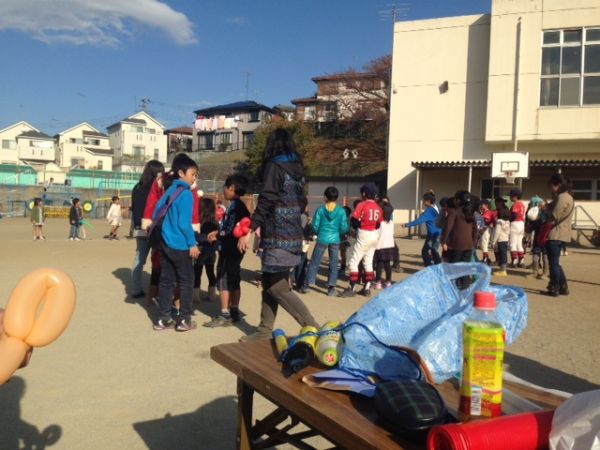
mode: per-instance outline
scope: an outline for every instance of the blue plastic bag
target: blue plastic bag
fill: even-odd
[[[480,263],[437,264],[426,268],[386,290],[363,306],[349,318],[343,331],[345,344],[339,368],[360,377],[375,375],[385,380],[397,378],[409,378],[412,367],[407,367],[406,358],[386,346],[403,346],[412,348],[417,351],[427,364],[435,381],[439,383],[453,376],[462,369],[462,325],[473,309],[473,296],[476,291],[491,291],[496,294],[497,302],[496,315],[505,329],[507,345],[512,343],[526,327],[528,310],[527,298],[523,289],[506,286],[490,286],[491,270],[487,265]],[[467,289],[459,290],[454,281],[464,276],[474,276],[474,281]],[[355,322],[364,325],[376,336],[377,340],[361,326],[346,326]]]

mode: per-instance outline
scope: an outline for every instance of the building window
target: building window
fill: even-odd
[[[74,138],[69,138],[69,142],[72,143],[76,143],[76,139]]]
[[[99,170],[103,170],[103,161],[99,160],[97,164],[98,171]]]
[[[249,114],[249,120],[250,122],[254,122],[259,121],[259,111],[251,111]]]
[[[245,149],[249,148],[254,140],[254,133],[252,132],[243,132],[242,136],[243,140],[243,148]]]
[[[144,127],[142,126],[135,126],[131,127],[133,128],[135,132],[139,133],[143,133],[144,131]]]
[[[596,105],[600,104],[600,28],[580,28],[576,29],[543,31],[541,73],[540,106],[556,106],[560,107],[571,106]]]
[[[575,200],[600,200],[600,179],[573,179],[572,182],[572,190],[573,196]]]
[[[155,160],[159,160],[159,149],[155,148],[154,151],[154,158]]]
[[[154,134],[156,133],[156,130],[152,128],[147,128],[146,131],[147,133]]]
[[[142,146],[133,146],[133,153],[135,157],[139,157],[143,156],[145,152],[145,148]]]
[[[221,136],[221,142],[224,144],[231,144],[232,140],[232,133],[222,133]]]
[[[3,139],[2,142],[2,149],[16,149],[16,141]]]
[[[315,120],[316,113],[316,109],[314,105],[306,105],[304,109],[304,120]]]

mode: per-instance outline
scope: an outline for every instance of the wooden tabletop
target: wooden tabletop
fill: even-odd
[[[251,342],[226,344],[219,345],[211,348],[211,358],[229,370],[260,394],[276,404],[285,408],[302,421],[342,447],[350,449],[416,449],[422,447],[394,435],[377,425],[375,412],[369,399],[359,395],[310,387],[301,381],[302,376],[327,369],[317,363],[286,379],[281,372],[281,364],[277,362],[276,352],[271,340],[260,340]],[[514,392],[547,408],[553,408],[565,400],[560,397],[528,387],[507,383],[508,387]],[[455,410],[458,403],[458,395],[455,384],[447,382],[437,387],[450,410]]]

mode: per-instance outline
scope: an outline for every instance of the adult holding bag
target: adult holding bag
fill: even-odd
[[[572,217],[574,209],[574,200],[570,192],[569,180],[559,173],[551,176],[548,183],[551,189],[553,199],[549,206],[546,208],[547,222],[540,232],[547,235],[546,249],[548,257],[550,273],[550,281],[548,286],[547,295],[554,297],[561,295],[568,295],[569,291],[566,277],[560,262],[561,249],[564,243],[570,242],[571,238],[571,231]]]

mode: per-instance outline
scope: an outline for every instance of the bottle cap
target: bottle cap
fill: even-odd
[[[474,304],[475,308],[483,310],[495,310],[496,306],[496,298],[494,293],[492,292],[479,291],[474,293]]]

